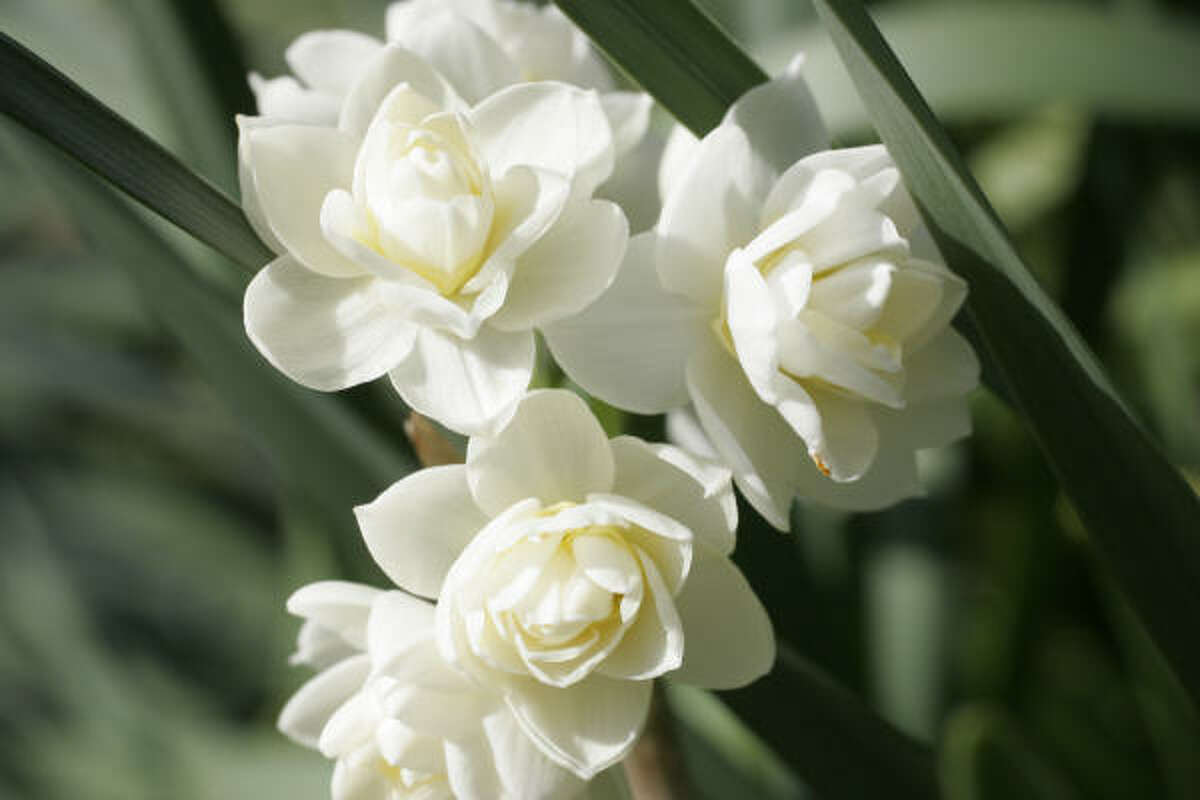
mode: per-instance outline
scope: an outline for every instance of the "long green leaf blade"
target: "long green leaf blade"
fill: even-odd
[[[1009,120],[1057,102],[1130,122],[1200,125],[1200,93],[1195,88],[1195,76],[1200,73],[1200,26],[1182,14],[1131,15],[1113,6],[1016,2],[993,4],[935,2],[884,4],[873,18],[924,97],[943,121],[970,122]],[[779,33],[760,50],[764,65],[783,67],[799,49],[806,54],[805,71],[827,123],[835,133],[863,130],[871,121],[829,38],[819,25]]]
[[[766,76],[754,62],[738,48],[730,46],[728,38],[714,22],[691,2],[646,2],[642,0],[557,0],[557,5],[587,33],[597,45],[691,130],[701,133],[717,125],[728,107],[749,87],[766,80]],[[698,53],[714,56],[697,58]]]
[[[972,286],[965,314],[974,323],[986,351],[1098,547],[1194,700],[1200,701],[1200,644],[1190,624],[1200,613],[1200,499],[1130,415],[1086,344],[1025,268],[999,221],[937,121],[858,0],[816,0],[816,5],[880,133],[902,172],[947,260]]]
[[[207,181],[195,174],[160,146],[41,59],[5,34],[0,33],[0,111],[54,144],[152,210],[246,268],[257,269],[273,257],[247,223],[238,205]]]
[[[328,528],[344,533],[346,542],[356,541],[352,506],[368,501],[389,484],[416,467],[410,451],[393,447],[334,397],[318,394],[293,383],[267,365],[246,338],[236,304],[199,279],[170,245],[113,192],[59,159],[44,146],[28,148],[37,160],[38,173],[46,179],[94,245],[128,273],[148,308],[179,342],[235,416],[245,422],[248,435],[259,446],[274,471],[291,490],[301,492]],[[8,134],[8,127],[0,127],[0,134]]]

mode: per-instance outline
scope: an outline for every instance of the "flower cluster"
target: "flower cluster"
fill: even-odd
[[[279,725],[289,736],[335,760],[334,798],[569,798],[633,748],[647,717],[653,680],[663,676],[709,688],[739,687],[768,672],[775,656],[768,614],[731,560],[738,520],[732,485],[775,527],[786,530],[793,498],[849,509],[878,509],[920,492],[915,454],[968,434],[967,395],[979,380],[976,356],[949,323],[967,294],[965,284],[944,265],[883,146],[832,150],[797,60],[784,74],[744,95],[702,140],[677,127],[658,154],[646,95],[618,90],[603,61],[561,12],[503,0],[403,0],[388,8],[386,41],[342,30],[306,33],[285,53],[293,75],[251,79],[261,114],[238,119],[241,187],[246,215],[277,256],[247,288],[244,310],[248,336],[271,364],[306,387],[335,391],[387,375],[406,405],[469,439],[465,462],[415,471],[356,512],[366,546],[395,589],[326,581],[298,590],[287,607],[305,620],[294,660],[320,670],[285,707]],[[607,437],[579,395],[561,389],[531,390],[539,332],[560,368],[581,389],[627,412],[666,415],[678,446]]]

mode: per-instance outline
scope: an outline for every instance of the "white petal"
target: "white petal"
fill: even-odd
[[[753,507],[778,530],[788,530],[790,505],[801,470],[809,460],[799,439],[775,409],[760,401],[736,361],[715,343],[696,353],[689,362],[687,370],[689,390],[703,428],[724,463],[732,469],[735,481]]]
[[[905,387],[905,398],[912,403],[966,395],[979,385],[980,367],[978,359],[969,343],[952,328],[947,328],[917,352],[905,357],[906,382]]]
[[[313,748],[317,747],[321,732],[334,712],[362,688],[370,669],[370,659],[365,653],[345,660],[319,674],[304,684],[289,700],[282,710],[277,724],[281,732],[300,744]]]
[[[658,189],[657,172],[666,144],[666,132],[652,127],[633,148],[618,157],[612,175],[597,190],[595,196],[616,202],[627,216],[631,232],[639,233],[651,229],[657,221],[661,211],[661,196]]]
[[[622,91],[618,92],[606,92],[599,97],[613,134],[614,146],[619,161],[621,156],[629,152],[643,139],[649,128],[653,99],[646,93]]]
[[[700,139],[682,124],[675,123],[668,135],[661,157],[656,177],[659,197],[664,204],[672,189],[685,175],[698,150]]]
[[[859,479],[848,482],[837,482],[821,474],[810,459],[805,458],[797,464],[802,467],[796,481],[797,492],[801,502],[815,503],[834,508],[853,511],[871,511],[883,509],[905,499],[922,495],[924,491],[919,482],[913,449],[902,436],[891,434],[877,421],[881,428],[879,449],[869,469]],[[881,412],[878,416],[881,421],[891,416]]]
[[[455,798],[459,800],[492,800],[496,798],[507,798],[497,770],[497,766],[485,737],[481,733],[458,740],[448,740],[444,742],[445,763],[448,782]]]
[[[416,345],[407,359],[390,372],[392,383],[405,401],[415,410],[457,432],[469,435],[487,434],[496,430],[508,421],[531,377],[535,358],[534,338],[531,332],[506,333],[484,325],[473,339],[465,340],[448,333],[422,328],[418,333]]]
[[[634,624],[626,631],[619,644],[597,668],[597,672],[612,678],[631,680],[648,680],[681,666],[685,647],[684,630],[672,595],[655,565],[644,553],[639,553],[647,584],[648,600],[642,603]]]
[[[697,459],[697,461],[707,467],[723,469],[720,465],[720,459],[703,429],[693,409],[689,408],[679,408],[668,412],[666,416],[666,441],[680,448]]]
[[[535,247],[551,230],[570,202],[570,185],[565,177],[543,169],[516,165],[496,182],[494,192],[496,212],[490,235],[493,248],[488,260],[464,286],[462,292],[479,291],[493,276],[496,271],[504,271],[510,281],[519,263],[531,247]],[[508,293],[503,298],[507,306]],[[516,329],[512,324],[504,329]]]
[[[274,253],[284,253],[285,249],[271,229],[262,210],[249,160],[249,134],[256,128],[278,124],[270,119],[241,115],[235,117],[238,128],[238,171],[239,189],[243,211],[255,232]]]
[[[385,665],[398,652],[409,648],[416,642],[427,641],[431,649],[433,645],[435,609],[432,604],[398,591],[391,591],[383,594],[375,603],[371,610],[366,629],[368,651],[375,667]]]
[[[594,301],[612,282],[623,257],[628,239],[628,223],[620,208],[610,201],[590,200],[573,204],[535,244],[521,255],[511,281],[504,306],[492,317],[492,325],[505,330],[520,330],[542,325],[578,312]]]
[[[455,464],[428,468],[413,473],[394,484],[371,503],[354,509],[367,547],[382,570],[399,586],[418,595],[434,598],[438,596],[447,571],[469,541],[489,521],[471,498],[464,465]]]
[[[332,630],[311,620],[305,620],[302,625],[298,634],[296,648],[287,660],[290,665],[304,665],[318,671],[323,670],[347,658],[359,653],[362,649],[351,645],[343,637]]]
[[[335,277],[360,276],[366,271],[344,256],[325,240],[320,227],[321,208],[326,195],[333,189],[351,186],[357,142],[351,137],[335,129],[306,125],[276,125],[254,128],[248,132],[247,159],[253,176],[258,202],[267,223],[277,239],[294,257],[316,272]]]
[[[361,650],[366,648],[366,626],[372,603],[382,594],[381,590],[366,585],[342,581],[321,581],[304,586],[296,591],[288,598],[286,606],[290,613],[315,622],[335,632],[348,643]]]
[[[424,58],[450,82],[465,101],[475,103],[504,87],[518,82],[521,78],[517,67],[492,38],[471,21],[450,11],[429,15],[405,27],[395,40]]]
[[[503,175],[511,166],[522,164],[551,170],[572,178],[577,192],[588,197],[596,186],[610,175],[614,161],[612,135],[597,94],[564,84],[548,82],[516,84],[493,94],[471,110],[470,115],[478,133],[485,160],[493,176]]]
[[[730,689],[746,685],[769,672],[775,660],[775,641],[770,621],[765,610],[743,575],[728,558],[704,547],[697,547],[692,571],[676,603],[683,627],[684,639],[683,665],[669,676],[673,679],[711,689]]]
[[[272,365],[299,383],[318,390],[339,390],[378,378],[400,362],[412,349],[417,330],[390,306],[372,278],[331,278],[311,271],[289,256],[281,256],[258,273],[247,288],[244,303],[244,322],[249,338]]]
[[[331,785],[332,800],[389,800],[391,789],[390,782],[377,768],[372,758],[340,758],[335,765]]]
[[[328,758],[334,758],[346,755],[370,743],[381,720],[377,700],[373,697],[368,684],[364,691],[357,692],[335,710],[322,730],[318,742],[318,749]]]
[[[550,760],[521,729],[511,712],[505,707],[484,718],[483,727],[496,770],[507,796],[516,800],[566,800],[576,796],[584,787],[579,779]]]
[[[526,498],[538,498],[545,506],[565,501],[582,502],[589,493],[610,491],[613,483],[613,457],[603,430],[587,406],[577,395],[565,390],[541,390],[528,393],[520,403],[510,423],[494,437],[472,437],[468,445],[466,464],[472,494],[485,513],[495,515]]]
[[[462,110],[463,103],[446,79],[419,56],[396,44],[389,44],[380,50],[364,70],[349,92],[342,106],[338,127],[360,140],[385,99],[395,87],[405,83],[439,109],[447,111]]]
[[[532,680],[515,681],[510,686],[505,698],[523,730],[544,753],[585,780],[625,757],[632,748],[645,724],[650,702],[652,681],[615,680],[594,674],[566,690],[542,685]]]
[[[861,478],[875,458],[879,447],[879,435],[874,421],[864,402],[847,398],[832,392],[811,389],[809,393],[812,397],[819,413],[821,438],[819,442],[810,442],[810,453],[821,460],[819,467],[823,465],[831,478],[839,482],[849,482]]]
[[[686,169],[679,175],[666,198],[657,230],[660,238],[656,255],[658,271],[665,289],[686,295],[715,315],[720,303],[723,271],[727,256],[733,249],[745,245],[756,235],[761,206],[775,176],[771,169],[752,149],[746,134],[738,127],[726,125],[713,130],[701,141]]]
[[[824,126],[811,91],[802,73],[803,55],[794,59],[782,75],[756,87],[747,92],[730,107],[723,124],[734,124],[746,131],[757,154],[780,173],[802,157],[829,148],[829,136]]]
[[[690,529],[697,541],[722,553],[731,552],[734,546],[737,517],[736,503],[730,482],[730,472],[723,468],[703,465],[680,449],[669,445],[650,444],[632,436],[621,436],[610,441],[617,471],[612,494],[629,497],[678,521]]]
[[[875,411],[881,433],[881,450],[892,447],[914,450],[926,449],[945,446],[969,435],[972,429],[972,424],[969,405],[965,397],[959,396],[911,404],[901,411],[882,409]]]
[[[647,414],[660,413],[688,402],[684,372],[688,357],[702,342],[714,336],[709,326],[717,311],[704,309],[681,296],[663,291],[654,265],[655,237],[648,233],[631,238],[624,260],[611,287],[595,302],[576,315],[548,325],[542,330],[552,353],[567,374],[588,392],[620,408]]]
[[[305,88],[294,77],[286,76],[266,79],[256,73],[250,73],[248,82],[255,97],[257,109],[262,118],[271,124],[291,123],[336,126],[342,97],[330,93]]]
[[[382,46],[378,40],[361,33],[345,30],[319,30],[305,33],[296,39],[285,51],[285,58],[295,75],[310,87],[339,97],[345,95]]]

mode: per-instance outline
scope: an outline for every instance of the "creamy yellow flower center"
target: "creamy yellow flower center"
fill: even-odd
[[[358,233],[358,242],[432,283],[445,296],[457,293],[486,260],[487,245],[495,213],[495,203],[490,183],[467,143],[467,135],[458,119],[450,115],[436,115],[417,126],[379,121],[368,134],[357,167],[356,198],[364,212],[365,228]]]

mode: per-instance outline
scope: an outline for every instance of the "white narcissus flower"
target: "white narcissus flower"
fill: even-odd
[[[280,714],[279,727],[288,736],[336,761],[332,783],[332,800],[438,800],[454,798],[477,800],[568,800],[583,792],[583,782],[541,754],[496,694],[486,692],[449,667],[437,652],[432,605],[397,591],[386,592],[354,583],[327,581],[305,586],[289,597],[288,608],[305,619],[295,660],[323,670],[295,694]],[[311,641],[318,631],[322,641],[339,643],[341,659],[312,658]]]
[[[441,655],[480,685],[499,691],[522,729],[549,756],[584,779],[625,757],[642,729],[650,702],[652,679],[661,676],[710,688],[732,688],[752,681],[770,670],[776,649],[769,619],[745,579],[730,560],[737,515],[727,470],[702,465],[676,448],[625,436],[608,439],[581,399],[561,389],[529,393],[506,428],[496,436],[471,438],[465,464],[430,468],[408,476],[356,512],[367,546],[385,573],[401,587],[420,595],[438,598],[437,635]]]
[[[414,52],[438,71],[467,103],[475,103],[508,86],[528,81],[560,81],[597,92],[613,133],[616,169],[599,194],[624,204],[630,199],[646,206],[644,197],[653,195],[652,170],[646,169],[648,156],[656,151],[657,143],[647,136],[653,100],[646,93],[617,90],[611,71],[583,33],[553,6],[542,7],[505,0],[405,0],[389,5],[386,16],[386,39]],[[284,56],[293,74],[269,79],[253,74],[249,77],[261,115],[248,124],[261,125],[285,122],[336,126],[342,104],[351,88],[384,46],[382,41],[363,33],[342,30],[320,30],[302,34],[287,49]]]
[[[663,169],[668,194],[656,231],[633,239],[620,275],[607,293],[583,313],[544,329],[549,347],[568,375],[591,393],[619,407],[642,413],[659,413],[691,403],[711,445],[754,507],[777,528],[786,529],[793,495],[847,509],[876,509],[921,492],[915,465],[915,450],[941,446],[970,432],[965,395],[977,385],[979,368],[971,347],[948,325],[967,293],[964,282],[943,266],[884,147],[825,150],[825,135],[796,61],[784,76],[751,91],[734,105],[724,123],[695,145],[677,135]]]
[[[627,222],[617,205],[590,197],[611,170],[614,152],[608,123],[595,92],[551,82],[515,84],[469,107],[438,72],[409,50],[391,45],[378,49],[365,70],[359,72],[341,106],[337,127],[302,124],[241,124],[246,213],[266,229],[280,256],[257,275],[246,291],[244,314],[249,337],[272,364],[300,383],[320,390],[338,390],[386,375],[411,407],[461,433],[493,432],[506,421],[529,382],[534,362],[534,328],[581,310],[611,282],[627,241]]]

